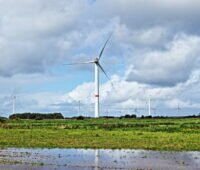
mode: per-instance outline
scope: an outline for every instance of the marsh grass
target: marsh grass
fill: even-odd
[[[174,150],[178,151],[187,150],[200,150],[200,120],[196,118],[180,119],[105,119],[102,118],[98,119],[91,119],[77,120],[73,119],[63,120],[7,120],[6,122],[0,123],[0,147],[40,147],[51,148],[55,147],[66,148],[115,148],[119,149],[123,148],[138,149],[165,150]]]

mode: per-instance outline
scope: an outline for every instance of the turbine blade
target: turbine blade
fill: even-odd
[[[69,63],[63,65],[76,65],[87,64],[94,63],[94,61],[85,61],[87,62],[83,62]]]
[[[109,77],[103,68],[100,64],[101,63],[97,63],[98,66],[102,71],[108,79],[109,81],[110,79]]]
[[[98,57],[99,61],[101,57],[107,44],[110,39],[112,35],[112,33],[111,33],[105,43]]]
[[[111,85],[114,90],[116,90],[112,82],[111,81],[110,77],[109,77],[103,68],[100,64],[99,61],[97,64],[99,68],[100,68],[107,78],[109,80],[110,80]]]

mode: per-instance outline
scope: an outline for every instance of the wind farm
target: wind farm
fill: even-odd
[[[175,169],[186,170],[190,169],[195,170],[200,170],[200,57],[200,30],[199,32],[200,3],[195,0],[176,1],[172,0],[162,1],[151,0],[147,1],[135,0],[62,0],[41,1],[37,0],[6,1],[0,0],[0,169],[17,169],[56,170],[75,169],[79,170],[108,169],[163,170]]]
[[[200,119],[198,114],[194,115],[185,115],[179,116],[181,111],[180,105],[171,108],[171,111],[177,112],[177,115],[159,115],[156,103],[156,99],[161,104],[165,99],[160,99],[160,95],[163,93],[164,89],[153,89],[152,91],[145,86],[138,87],[138,93],[141,95],[133,101],[134,105],[133,107],[125,108],[115,107],[108,105],[105,107],[102,103],[100,106],[100,101],[101,93],[105,92],[100,90],[100,85],[99,70],[103,73],[109,82],[112,93],[115,89],[115,94],[119,95],[114,87],[115,86],[102,65],[101,60],[107,45],[112,36],[113,32],[107,38],[98,56],[88,61],[89,60],[84,61],[80,58],[78,62],[66,63],[63,65],[68,68],[78,65],[94,65],[94,83],[92,83],[94,88],[92,100],[93,100],[91,113],[88,112],[88,105],[84,106],[84,102],[80,98],[72,107],[76,107],[75,112],[70,116],[63,116],[63,114],[58,112],[40,113],[29,112],[19,113],[18,110],[16,94],[11,95],[11,99],[12,114],[7,118],[1,118],[0,126],[1,140],[0,147],[37,147],[41,148],[45,147],[52,148],[77,148],[126,149],[143,149],[158,150],[181,151],[192,150],[190,151],[200,150],[198,140]],[[192,140],[192,145],[188,146],[188,142]],[[163,137],[158,140],[157,137],[161,135]],[[10,135],[6,134],[8,130]],[[47,133],[52,135],[43,135]],[[18,133],[23,130],[22,134]],[[159,111],[163,108],[159,107]],[[23,134],[29,135],[25,137]],[[170,140],[165,139],[170,138]],[[184,141],[180,143],[179,141]]]

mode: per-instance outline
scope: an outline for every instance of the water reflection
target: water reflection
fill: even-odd
[[[67,169],[85,169],[89,170],[92,169],[96,170],[101,169],[194,169],[192,170],[199,169],[200,165],[200,152],[163,152],[155,151],[133,150],[108,150],[102,149],[98,150],[88,149],[24,149],[11,148],[7,149],[0,149],[0,169],[34,169],[43,170],[60,169],[58,170]]]
[[[99,150],[97,148],[95,151],[95,170],[98,170],[99,168],[99,158],[100,160],[99,156],[100,158]]]

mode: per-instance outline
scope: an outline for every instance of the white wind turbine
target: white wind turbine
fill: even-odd
[[[12,105],[13,109],[11,110],[13,110],[13,114],[17,113],[16,112],[16,96],[14,94],[12,97]]]
[[[104,73],[106,77],[110,80],[109,76],[107,74],[102,66],[101,67],[100,60],[101,58],[105,48],[112,35],[111,33],[110,35],[106,41],[98,57],[97,57],[90,61],[82,62],[81,62],[66,64],[63,65],[72,65],[87,64],[94,64],[95,66],[95,118],[98,118],[99,116],[99,69]]]
[[[152,108],[152,93],[151,96],[149,93],[148,95],[148,101],[147,99],[148,107],[148,116],[152,116],[151,110],[155,109],[156,108]],[[156,99],[161,92],[161,90],[160,90],[154,94],[154,99],[153,99],[154,101],[156,96]],[[146,89],[144,88],[142,88],[145,95],[146,95]]]
[[[12,114],[15,114],[16,112],[16,100],[17,98],[16,93],[16,89],[14,89],[10,97],[12,101]]]

